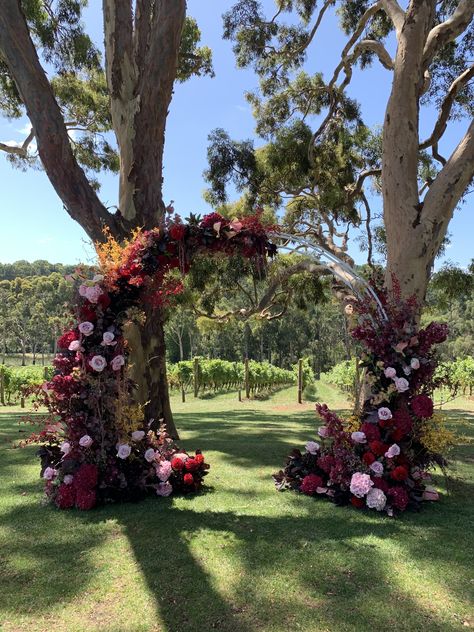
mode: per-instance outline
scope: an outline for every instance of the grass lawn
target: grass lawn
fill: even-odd
[[[315,436],[314,404],[296,405],[294,389],[287,389],[265,401],[237,403],[235,394],[174,404],[184,447],[201,448],[211,464],[208,492],[192,498],[154,499],[135,505],[110,506],[85,513],[42,507],[35,448],[12,449],[12,441],[18,439],[19,409],[6,409],[0,413],[0,631],[203,632],[218,630],[229,632],[332,632],[381,630],[447,632],[474,627],[472,612],[474,585],[474,449],[468,438],[474,436],[474,402],[452,402],[449,414],[453,426],[467,436],[455,454],[455,469],[449,481],[450,493],[418,514],[408,513],[397,519],[342,507],[290,493],[276,493],[270,475],[282,465],[289,448]],[[345,404],[329,386],[319,384],[317,397],[340,409]],[[445,490],[444,478],[436,479],[441,490]]]

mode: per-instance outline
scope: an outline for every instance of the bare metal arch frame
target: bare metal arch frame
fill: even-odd
[[[376,293],[366,280],[361,277],[347,264],[329,251],[302,236],[297,236],[282,232],[271,232],[268,236],[273,241],[278,242],[278,249],[281,251],[293,252],[298,248],[302,247],[306,253],[317,258],[319,264],[324,267],[333,274],[333,276],[343,283],[359,300],[364,301],[368,299],[376,304],[379,314],[383,320],[388,321],[388,317],[382,304]]]

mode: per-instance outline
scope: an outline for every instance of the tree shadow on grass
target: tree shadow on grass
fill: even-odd
[[[92,561],[94,551],[99,549],[110,535],[110,524],[126,537],[156,608],[156,627],[140,628],[165,632],[249,632],[299,630],[342,632],[400,628],[402,611],[404,630],[455,631],[460,625],[430,606],[425,594],[408,589],[397,576],[397,554],[436,581],[439,568],[449,571],[449,585],[442,597],[466,600],[469,563],[463,555],[474,547],[466,547],[467,525],[473,510],[458,501],[473,498],[473,485],[461,480],[456,493],[418,515],[406,514],[397,521],[289,493],[277,495],[268,479],[268,493],[260,487],[255,493],[238,486],[246,467],[278,468],[288,448],[288,417],[269,415],[257,427],[251,410],[236,413],[177,414],[185,431],[185,445],[199,428],[199,446],[205,451],[221,451],[231,463],[242,467],[236,470],[235,489],[220,488],[237,499],[231,509],[219,502],[220,494],[214,493],[183,499],[150,499],[142,503],[104,507],[88,513],[41,508],[33,501],[36,484],[31,478],[25,483],[9,481],[10,491],[28,490],[28,496],[17,501],[0,519],[0,527],[8,532],[8,551],[2,553],[2,587],[0,605],[6,612],[25,613],[47,620],[51,607],[74,608],[74,601],[82,598],[98,569]],[[0,478],[9,468],[18,468],[25,452],[5,450],[0,463]],[[305,442],[311,419],[306,420],[301,431],[291,428],[291,443]],[[139,629],[120,619],[120,612],[109,632],[124,632]],[[255,498],[277,508],[277,515],[262,515]],[[33,461],[33,449],[28,449],[27,458]]]

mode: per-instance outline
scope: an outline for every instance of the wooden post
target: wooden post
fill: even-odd
[[[245,359],[245,388],[246,398],[249,399],[250,397],[250,391],[249,370],[249,361],[247,356]]]
[[[4,381],[4,376],[3,372],[0,372],[0,401],[2,405],[5,405],[5,400]]]
[[[20,400],[20,405],[23,410],[25,407],[25,398],[23,394],[22,393]]]
[[[199,360],[198,358],[194,358],[193,371],[193,376],[194,394],[194,398],[198,398],[199,384]]]
[[[242,392],[240,388],[238,390],[238,401],[241,402],[242,402]]]
[[[302,399],[303,391],[303,360],[299,358],[298,365],[298,403],[302,405],[303,397]]]
[[[181,384],[181,391],[182,403],[185,403],[186,399],[186,396],[184,384]]]

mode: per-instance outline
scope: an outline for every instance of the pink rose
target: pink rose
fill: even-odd
[[[85,296],[91,303],[97,303],[99,298],[103,293],[103,290],[97,285],[91,287],[87,287],[86,291]]]
[[[229,225],[230,229],[236,232],[237,234],[242,229],[243,225],[238,219],[234,219]]]
[[[107,362],[105,358],[104,357],[99,355],[96,355],[92,357],[92,358],[89,362],[89,364],[94,370],[98,372],[102,372],[105,368],[107,366]]]
[[[167,497],[172,493],[173,489],[170,483],[168,482],[163,482],[157,485],[157,495],[160,496]]]
[[[117,344],[117,343],[118,342],[114,341],[115,335],[111,332],[104,332],[103,335],[103,340],[101,344],[107,346],[113,346]]]
[[[112,359],[111,364],[112,370],[117,371],[125,364],[125,360],[123,355],[117,355]]]
[[[396,377],[396,370],[392,367],[388,367],[384,370],[384,374],[386,378],[392,379]]]
[[[68,474],[64,476],[63,481],[65,485],[71,485],[73,481],[73,475]]]
[[[79,445],[84,448],[88,448],[92,445],[93,441],[93,440],[90,436],[86,434],[81,437],[79,441]]]
[[[387,420],[392,419],[392,413],[389,408],[385,407],[381,407],[378,411],[378,416],[380,420]]]
[[[404,378],[395,378],[394,382],[398,392],[402,393],[403,392],[407,391],[409,388],[409,382]]]
[[[146,450],[144,454],[144,458],[150,463],[154,461],[155,457],[155,450],[152,448],[150,448]]]
[[[382,476],[384,469],[383,464],[378,461],[374,461],[369,467],[374,473],[377,476]]]
[[[50,481],[54,479],[54,478],[57,474],[57,470],[53,468],[49,467],[48,467],[44,470],[43,477],[44,479]]]
[[[315,455],[318,451],[320,447],[320,446],[317,442],[313,441],[308,441],[305,447],[308,453]]]
[[[362,444],[367,442],[366,436],[364,432],[356,431],[357,432],[352,432],[351,437],[354,442]]]
[[[84,285],[86,284],[81,284],[79,287],[79,295],[83,297],[86,297],[86,294],[88,286]]]
[[[90,322],[89,321],[85,321],[85,322],[80,323],[78,327],[79,331],[85,336],[87,336],[91,335],[94,329],[94,325]]]
[[[418,358],[412,358],[410,365],[413,370],[418,370],[420,367],[420,362]]]
[[[318,430],[318,435],[323,438],[326,438],[330,436],[330,432],[328,427],[326,426],[321,426]]]
[[[129,457],[131,453],[131,447],[127,444],[122,444],[118,446],[117,456],[122,459],[125,459]]]
[[[71,446],[69,442],[63,442],[60,447],[60,451],[66,456],[71,450]]]
[[[426,486],[424,491],[423,494],[423,500],[434,501],[438,501],[439,499],[439,495],[437,491],[434,487],[430,486]]]
[[[396,444],[392,444],[389,448],[385,453],[385,457],[388,458],[394,458],[394,457],[399,455],[400,453],[400,447]]]
[[[167,460],[162,461],[156,465],[156,472],[159,479],[163,482],[167,481],[172,473],[172,469],[171,462]]]
[[[73,351],[81,351],[85,350],[83,349],[79,340],[75,340],[71,342],[68,347],[68,350]]]
[[[132,432],[131,436],[133,441],[140,441],[144,438],[145,434],[145,432],[141,430],[137,430],[137,431]]]

